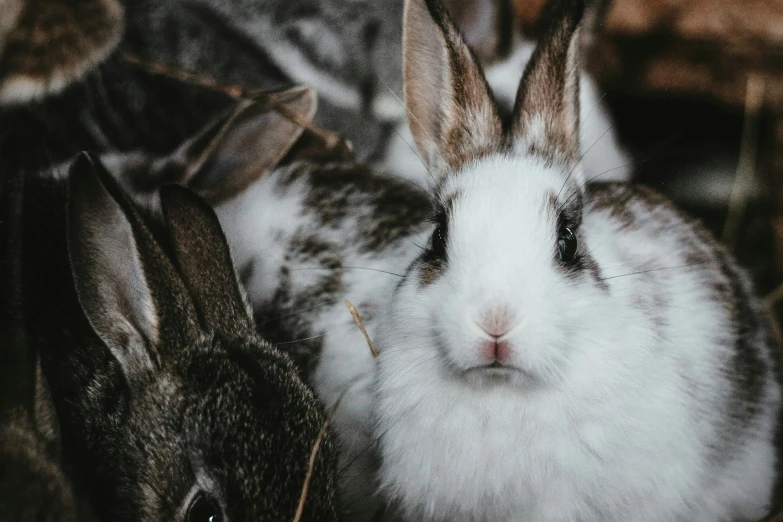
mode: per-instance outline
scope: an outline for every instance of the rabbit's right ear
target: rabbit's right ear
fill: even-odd
[[[183,279],[189,290],[203,327],[208,331],[219,330],[229,333],[247,333],[253,330],[252,316],[246,303],[235,272],[228,244],[217,217],[211,207],[188,189],[178,185],[169,185],[161,188],[161,205],[170,233],[177,264]]]
[[[184,165],[184,177],[177,182],[188,186],[214,206],[242,192],[249,185],[273,169],[289,151],[305,129],[264,101],[251,102],[247,101],[241,103],[232,113],[212,123],[198,135],[185,143],[167,160]],[[270,95],[275,103],[298,114],[305,120],[312,120],[317,107],[316,91],[308,87],[298,86]]]
[[[423,160],[434,175],[442,175],[451,170],[459,169],[464,163],[494,150],[501,143],[503,132],[497,108],[483,73],[454,23],[438,0],[406,0],[403,30],[403,57],[405,100],[409,111],[409,125]]]
[[[102,183],[96,171],[100,167],[94,159],[82,153],[70,169],[68,182],[67,238],[69,255],[77,294],[82,308],[93,329],[114,355],[130,382],[142,380],[155,369],[157,358],[154,350],[160,334],[158,312],[142,262],[139,250],[129,219]]]

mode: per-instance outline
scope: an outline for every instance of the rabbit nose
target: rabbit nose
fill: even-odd
[[[502,306],[490,308],[484,312],[477,324],[482,330],[496,341],[510,331],[514,327],[513,319],[513,315],[508,307]]]

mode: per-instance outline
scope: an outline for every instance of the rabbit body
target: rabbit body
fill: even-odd
[[[683,216],[650,190],[611,185],[588,187],[581,233],[597,271],[595,281],[576,281],[517,268],[549,252],[525,252],[522,240],[513,255],[489,261],[461,256],[448,269],[460,274],[422,291],[416,267],[396,292],[375,336],[380,350],[377,403],[382,461],[381,486],[412,520],[551,521],[574,520],[759,520],[769,508],[777,458],[773,444],[780,404],[780,388],[775,379],[772,346],[761,307],[746,276],[702,227]],[[452,355],[440,343],[465,351],[481,333],[467,318],[486,297],[511,302],[524,314],[509,338],[516,352],[509,360],[522,370],[479,377],[460,371],[477,357],[468,352]],[[492,251],[491,240],[479,243],[480,232],[495,239],[536,234],[524,225],[541,219],[518,211],[512,227],[481,218],[475,208],[454,219],[454,236],[470,227],[470,251]],[[541,213],[542,201],[522,203],[516,188],[482,170],[472,181],[483,186],[484,200],[493,202],[481,215],[509,214],[511,205]],[[461,204],[474,206],[480,193],[465,180],[450,185],[472,195]],[[494,289],[488,297],[480,288]]]

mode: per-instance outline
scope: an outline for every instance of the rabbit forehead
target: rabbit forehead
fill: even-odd
[[[467,165],[460,171],[447,179],[438,196],[446,208],[451,208],[449,227],[454,246],[475,242],[480,236],[504,250],[512,245],[507,235],[529,238],[528,247],[538,240],[551,240],[557,232],[556,224],[558,216],[563,209],[572,209],[572,203],[579,204],[581,199],[571,197],[578,188],[570,178],[565,167],[550,164],[544,160],[534,157],[519,157],[511,155],[494,155]],[[507,241],[501,241],[505,236]]]
[[[511,155],[500,155],[469,165],[445,182],[440,197],[443,205],[448,209],[447,269],[456,282],[464,278],[477,284],[477,298],[510,292],[523,288],[540,288],[562,284],[568,272],[556,262],[558,237],[562,226],[570,226],[576,230],[581,219],[582,198],[577,185],[569,178],[567,169],[533,157],[515,157]]]

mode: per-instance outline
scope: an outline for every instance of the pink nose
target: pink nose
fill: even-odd
[[[500,306],[487,309],[477,324],[484,332],[493,339],[481,341],[480,351],[483,358],[492,362],[503,362],[510,358],[511,352],[511,345],[508,341],[501,338],[510,331],[513,326],[513,316],[508,308]]]
[[[508,308],[504,307],[494,307],[485,311],[480,320],[477,324],[483,331],[496,340],[506,334],[512,327],[512,315]]]

